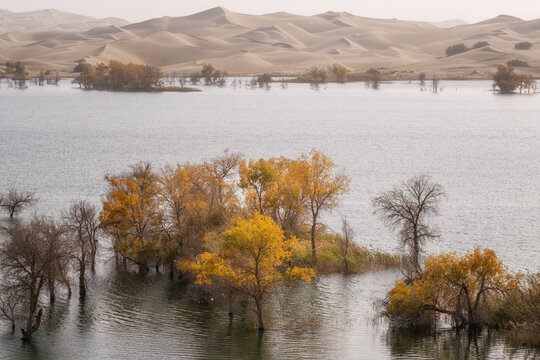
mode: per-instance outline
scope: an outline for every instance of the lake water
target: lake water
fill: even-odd
[[[6,88],[5,82],[0,89],[0,190],[14,187],[35,191],[39,197],[38,212],[54,215],[66,208],[71,200],[86,198],[98,204],[105,187],[104,174],[125,170],[128,165],[144,159],[157,165],[211,158],[228,149],[254,158],[285,155],[292,158],[315,147],[330,156],[352,179],[351,190],[337,211],[324,217],[328,225],[338,231],[338,217],[345,214],[356,231],[356,242],[396,252],[397,238],[372,214],[371,197],[414,175],[426,173],[443,186],[447,195],[441,206],[441,215],[435,219],[443,237],[427,245],[427,252],[462,251],[478,246],[491,247],[512,269],[540,271],[540,96],[498,96],[490,92],[491,82],[442,82],[443,92],[436,94],[421,91],[418,85],[399,82],[381,85],[379,90],[366,89],[363,84],[331,84],[316,91],[304,84],[290,84],[286,90],[275,86],[270,91],[226,88],[204,88],[202,93],[130,93],[86,92],[75,89],[66,81],[58,87],[32,87],[24,91]],[[523,350],[515,350],[495,333],[484,333],[473,337],[448,331],[426,336],[389,332],[384,323],[374,322],[373,303],[384,296],[399,274],[389,271],[347,277],[339,276],[322,277],[313,283],[280,291],[268,313],[270,329],[261,336],[252,328],[252,314],[239,308],[232,322],[222,306],[195,304],[186,288],[154,273],[142,277],[114,270],[114,263],[103,263],[92,282],[88,299],[81,305],[76,297],[58,303],[32,343],[23,345],[4,323],[0,323],[0,358],[136,358],[163,357],[252,359],[313,358],[420,358],[480,358],[523,357]]]

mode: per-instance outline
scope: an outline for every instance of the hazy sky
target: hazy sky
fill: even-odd
[[[527,19],[540,18],[540,0],[380,0],[220,0],[129,0],[125,1],[115,0],[0,0],[0,9],[7,9],[11,11],[28,11],[47,8],[53,8],[65,11],[100,17],[116,16],[124,18],[130,21],[138,21],[166,15],[171,16],[177,16],[186,15],[217,6],[223,6],[232,11],[256,14],[280,11],[284,11],[300,14],[310,15],[327,11],[346,11],[358,15],[370,17],[393,18],[417,20],[438,21],[459,18],[472,22],[486,19],[501,14],[507,14]]]

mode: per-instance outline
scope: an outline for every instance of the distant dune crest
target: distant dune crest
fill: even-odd
[[[528,71],[539,75],[540,61],[540,19],[529,21],[505,15],[470,25],[459,19],[436,23],[366,18],[343,12],[328,12],[312,16],[301,16],[283,12],[261,15],[237,14],[219,6],[199,13],[180,17],[164,17],[131,24],[124,20],[115,18],[100,19],[52,10],[16,13],[0,9],[0,61],[23,60],[28,68],[36,70],[50,68],[70,71],[79,62],[95,63],[115,59],[125,62],[146,63],[162,67],[164,71],[186,73],[198,70],[203,62],[210,62],[232,74],[252,74],[264,72],[301,73],[312,67],[339,63],[352,70],[365,70],[372,67],[392,69],[405,73],[422,71],[448,76],[486,76],[500,64],[516,58],[529,63]],[[490,45],[446,58],[445,51],[451,45],[463,43],[470,48],[479,41],[486,41]],[[525,41],[533,43],[532,49],[525,51],[516,49],[514,44]]]

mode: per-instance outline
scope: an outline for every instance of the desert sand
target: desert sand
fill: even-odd
[[[488,78],[498,66],[512,59],[526,60],[531,66],[519,70],[540,76],[540,19],[529,21],[504,15],[474,24],[466,24],[458,20],[434,24],[426,22],[367,18],[344,12],[331,12],[310,16],[303,16],[286,13],[252,15],[236,13],[218,7],[188,16],[158,18],[131,24],[124,20],[115,18],[99,19],[51,10],[17,14],[0,9],[0,63],[9,60],[22,60],[30,70],[56,69],[70,73],[78,62],[86,62],[92,64],[114,60],[149,64],[161,67],[166,73],[188,74],[199,69],[202,63],[209,62],[233,75],[248,75],[266,72],[287,74],[302,73],[314,66],[322,66],[338,63],[354,71],[362,71],[374,67],[403,78],[414,77],[421,71],[444,78]],[[461,42],[472,47],[477,41],[487,41],[490,45],[446,58],[445,51],[448,46]],[[531,50],[514,50],[515,43],[528,40],[534,44]]]

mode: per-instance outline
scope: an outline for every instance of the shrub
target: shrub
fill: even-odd
[[[488,46],[491,45],[488,42],[484,41],[480,41],[478,42],[473,45],[473,49],[476,49]]]
[[[507,62],[507,65],[517,67],[529,67],[529,63],[526,61],[518,59],[512,59]]]
[[[495,83],[494,85],[498,88],[500,93],[507,94],[511,93],[519,86],[520,82],[520,76],[514,72],[514,67],[511,65],[506,66],[504,65],[500,65],[497,70],[496,74],[494,75],[493,79]]]
[[[446,49],[446,54],[448,57],[451,56],[466,52],[470,50],[465,44],[461,43],[459,44],[455,44],[451,46]]]
[[[515,44],[515,49],[520,50],[528,50],[532,48],[533,44],[530,42],[519,42]]]
[[[73,71],[75,73],[79,73],[83,72],[84,69],[87,64],[83,62],[78,63],[74,68]]]

